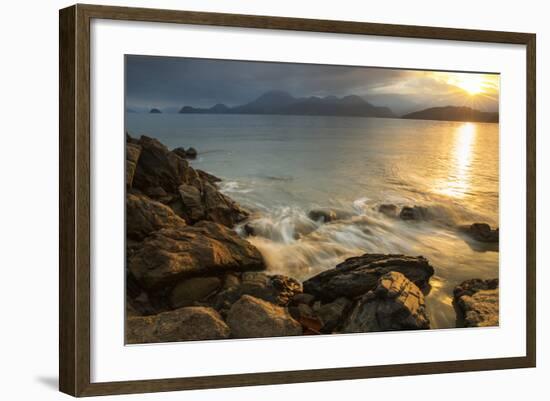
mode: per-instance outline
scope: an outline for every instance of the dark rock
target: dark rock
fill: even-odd
[[[291,302],[293,304],[300,304],[302,303],[308,305],[312,305],[315,299],[315,296],[305,293],[298,293],[292,297]]]
[[[268,302],[283,306],[287,305],[294,296],[302,291],[302,286],[298,281],[286,276],[278,275],[269,276],[260,272],[244,272],[241,277],[241,283],[237,286],[233,286],[217,294],[214,299],[213,304],[216,309],[223,311],[229,308],[230,306],[244,295],[250,295]]]
[[[187,149],[186,149],[182,147],[178,147],[174,149],[173,148],[172,152],[181,158],[186,159],[192,159],[196,158],[197,154],[197,152],[195,148],[191,147]]]
[[[132,187],[133,181],[134,176],[136,168],[141,152],[141,146],[137,144],[131,142],[126,142],[126,187]]]
[[[239,286],[241,282],[240,277],[235,273],[228,273],[224,276],[223,289],[227,289]]]
[[[412,207],[406,206],[402,208],[399,217],[403,220],[426,220],[429,216],[427,208],[420,206],[414,206]]]
[[[196,169],[196,171],[201,179],[212,184],[214,184],[222,181],[221,179],[211,174],[199,169]]]
[[[149,113],[154,114],[161,114],[162,112],[162,111],[156,108],[152,108]]]
[[[185,159],[186,157],[186,152],[185,148],[181,147],[179,147],[172,150],[172,152],[178,156]]]
[[[166,191],[170,193],[176,193],[179,186],[185,182],[185,177],[189,169],[188,163],[168,150],[162,143],[155,139],[143,136],[138,140],[142,149],[135,172],[133,182],[133,186],[144,191],[149,188],[156,187],[161,187]]]
[[[307,280],[303,284],[305,293],[313,294],[316,298],[329,302],[340,297],[353,298],[360,296],[375,288],[381,276],[391,271],[402,273],[410,280],[421,288],[426,287],[430,278],[434,273],[434,269],[425,258],[421,256],[415,257],[390,254],[366,254],[362,256],[349,258],[332,269],[323,272]]]
[[[308,212],[308,217],[312,220],[318,222],[325,223],[337,220],[348,219],[353,215],[348,212],[343,210],[331,209],[315,209]]]
[[[322,323],[322,328],[321,330],[325,333],[330,333],[338,328],[343,321],[346,316],[349,309],[352,303],[348,298],[341,297],[332,302],[323,305],[317,310],[317,315],[320,319]]]
[[[141,292],[137,297],[133,298],[127,295],[126,302],[127,310],[131,316],[143,316],[150,315],[158,313],[158,309],[153,306],[146,292]]]
[[[215,275],[230,271],[249,271],[266,269],[263,258],[257,249],[245,240],[241,239],[235,232],[219,224],[202,221],[192,226],[162,229],[153,233],[143,241],[142,246],[128,259],[128,268],[143,288],[149,289],[158,288],[191,276]]]
[[[336,215],[334,211],[330,210],[312,210],[308,212],[308,217],[312,220],[325,223],[331,221],[336,220]]]
[[[389,217],[397,217],[398,209],[396,205],[392,204],[382,204],[378,207],[378,211],[383,214]]]
[[[419,288],[399,272],[390,272],[379,278],[376,288],[361,297],[347,319],[341,331],[346,333],[425,329],[427,330],[430,326],[423,295]]]
[[[205,209],[202,203],[202,198],[200,190],[193,186],[185,184],[182,184],[178,189],[180,197],[181,205],[180,203],[181,209],[179,214],[184,217],[187,222],[192,223],[199,221],[205,217]]]
[[[187,158],[193,159],[196,158],[198,153],[196,149],[192,147],[191,147],[187,149],[185,153]]]
[[[232,227],[236,224],[244,220],[248,217],[249,213],[243,209],[228,197],[220,192],[218,190],[214,185],[207,182],[204,183],[203,202],[205,210],[205,216],[207,220],[213,221],[224,225],[228,227]]]
[[[126,343],[131,344],[195,340],[208,340],[228,338],[230,334],[230,329],[220,316],[214,309],[205,307],[187,307],[167,312],[151,316],[139,317],[128,317],[126,323]]]
[[[243,225],[243,229],[244,233],[248,236],[254,236],[256,235],[256,231],[253,225],[254,224],[247,223]]]
[[[499,229],[497,228],[493,230],[488,224],[484,223],[475,223],[471,225],[463,228],[463,229],[469,236],[477,241],[487,243],[499,243]]]
[[[157,200],[158,199],[163,199],[169,196],[170,196],[163,188],[159,186],[160,187],[152,187],[148,188],[143,191],[149,197]]]
[[[227,316],[227,322],[231,330],[232,336],[238,338],[251,338],[302,335],[302,326],[291,317],[287,309],[248,295],[243,295],[239,300],[232,305]]]
[[[179,308],[185,306],[191,306],[196,302],[204,300],[221,288],[222,283],[220,278],[213,276],[209,276],[205,277],[193,277],[182,281],[177,284],[176,285],[171,292],[170,297],[170,301],[173,308]]]
[[[126,202],[126,229],[127,237],[136,240],[141,240],[153,232],[163,228],[181,228],[186,226],[185,221],[175,214],[172,209],[159,202],[153,200],[144,195],[133,193],[127,193]]]
[[[454,304],[457,314],[457,327],[478,327],[499,326],[499,296],[498,279],[485,280],[477,279],[472,279],[462,283],[454,289]]]

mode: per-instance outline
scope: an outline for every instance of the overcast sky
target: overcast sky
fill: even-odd
[[[483,110],[498,111],[498,75],[475,74],[484,85],[483,93],[476,93],[474,97],[461,87],[462,75],[468,81],[473,74],[462,74],[377,68],[283,63],[141,56],[126,56],[126,107],[138,111],[159,108],[169,111],[179,110],[182,106],[207,107],[220,103],[233,106],[249,102],[269,90],[284,90],[296,97],[309,96],[343,96],[353,94],[362,96],[368,101],[379,106],[387,106],[399,114],[417,110],[421,108],[451,105],[470,106]]]

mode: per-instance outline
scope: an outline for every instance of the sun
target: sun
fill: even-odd
[[[475,74],[453,74],[453,76],[449,77],[448,83],[457,87],[461,89],[469,95],[474,96],[485,92],[487,85],[487,83],[483,76]]]

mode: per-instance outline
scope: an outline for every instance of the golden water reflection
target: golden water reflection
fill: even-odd
[[[436,188],[436,192],[448,196],[455,198],[462,198],[466,196],[471,186],[471,169],[473,149],[475,145],[477,134],[476,125],[472,123],[465,123],[456,130],[454,137],[454,143],[452,147],[452,152],[449,159],[449,171],[446,179],[440,180]]]

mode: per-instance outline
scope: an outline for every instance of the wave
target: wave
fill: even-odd
[[[219,188],[221,192],[226,193],[243,193],[243,194],[252,192],[253,188],[245,186],[243,183],[236,181],[221,181],[223,182],[219,183]]]
[[[403,221],[397,216],[388,216],[378,211],[380,204],[363,197],[348,204],[345,213],[339,213],[343,218],[325,223],[313,220],[307,215],[309,211],[299,207],[277,207],[255,215],[236,228],[241,235],[253,234],[247,239],[260,250],[270,271],[303,279],[335,266],[346,258],[371,252],[382,253],[400,253],[414,255],[426,254],[441,255],[455,248],[457,241],[462,243],[457,229],[460,222],[486,221],[480,216],[456,204],[436,204],[422,205],[427,212],[422,221]]]

